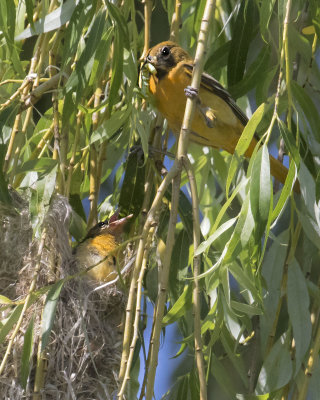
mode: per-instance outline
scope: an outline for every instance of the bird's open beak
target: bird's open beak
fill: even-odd
[[[110,219],[109,221],[108,230],[111,231],[112,234],[118,234],[122,233],[124,227],[128,221],[129,219],[133,217],[133,214],[131,214],[125,217],[120,219],[116,219],[117,217],[115,213]]]

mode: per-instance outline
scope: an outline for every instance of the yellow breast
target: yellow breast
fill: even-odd
[[[89,239],[79,245],[76,252],[76,258],[78,259],[81,268],[87,268],[91,266],[96,265],[95,267],[88,271],[88,275],[98,281],[103,282],[109,282],[117,277],[117,248],[118,244],[113,235],[100,235]]]

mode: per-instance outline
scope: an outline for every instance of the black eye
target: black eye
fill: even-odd
[[[108,225],[108,221],[106,220],[104,221],[102,221],[98,223],[99,228],[100,227],[104,227],[102,226]]]
[[[161,49],[161,55],[165,57],[166,58],[170,55],[170,51],[169,47],[165,46]]]

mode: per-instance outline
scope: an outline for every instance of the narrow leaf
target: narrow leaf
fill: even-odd
[[[204,241],[199,245],[195,252],[195,256],[196,256],[202,253],[217,239],[232,226],[233,226],[237,219],[237,217],[236,217],[229,220],[224,223],[212,234]]]
[[[185,285],[184,290],[179,298],[164,317],[162,322],[165,326],[171,324],[176,321],[184,315],[186,314],[186,311],[190,309],[192,305],[192,285]]]
[[[318,110],[313,101],[306,91],[294,81],[291,82],[295,101],[296,101],[301,108],[310,126],[314,136],[319,143],[320,141],[320,133],[319,129],[320,123],[320,118]]]
[[[91,145],[96,142],[101,142],[112,137],[124,124],[130,115],[132,109],[131,105],[121,110],[116,111],[112,114],[110,118],[105,121],[97,130],[92,133],[90,140]]]
[[[119,206],[123,215],[128,215],[132,213],[137,217],[141,209],[144,196],[145,170],[145,165],[144,165],[140,155],[136,152],[130,152],[126,166],[125,173],[121,190],[119,202]]]
[[[263,145],[259,150],[254,160],[252,170],[250,188],[250,203],[253,216],[256,224],[257,240],[259,240],[265,229],[268,218],[270,207],[271,192],[270,173],[269,153],[266,145]]]
[[[250,144],[255,133],[256,129],[260,122],[265,112],[267,107],[265,103],[262,103],[258,108],[252,116],[245,127],[237,144],[235,150],[233,157],[232,157],[229,169],[228,174],[226,185],[226,193],[228,198],[230,186],[238,167],[240,157],[244,155]]]
[[[3,342],[8,334],[10,332],[14,325],[18,320],[21,314],[23,307],[23,305],[21,304],[17,306],[16,306],[10,316],[5,322],[2,327],[0,331],[0,344],[3,343]]]
[[[262,0],[260,7],[260,30],[262,38],[266,41],[268,39],[266,35],[267,29],[268,31],[269,24],[273,10],[275,2],[275,0]]]
[[[249,48],[253,35],[253,27],[255,26],[256,10],[256,6],[254,0],[242,0],[235,24],[234,30],[231,42],[228,61],[228,85],[229,87],[237,83],[242,79],[244,72]]]
[[[67,0],[66,2],[49,14],[43,19],[43,18],[39,20],[34,23],[34,28],[30,27],[27,28],[15,38],[16,42],[21,40],[26,39],[34,35],[38,35],[42,33],[48,32],[59,28],[65,24],[69,21],[75,8],[78,2],[74,0]]]
[[[284,209],[287,202],[290,197],[295,179],[296,175],[296,168],[295,164],[293,160],[291,160],[290,163],[288,172],[286,180],[281,192],[279,199],[272,213],[272,222],[276,220],[281,214]]]
[[[300,158],[299,152],[297,148],[297,147],[293,133],[289,131],[289,130],[285,124],[282,120],[278,119],[278,126],[282,137],[283,137],[286,146],[294,160],[297,166],[298,164],[299,166]]]
[[[45,349],[49,342],[51,331],[55,317],[56,308],[60,293],[64,283],[64,281],[60,280],[52,286],[50,290],[47,295],[45,304],[43,312],[42,326],[41,331],[41,353]]]
[[[288,311],[293,330],[293,336],[295,340],[295,352],[296,360],[295,371],[298,372],[305,355],[309,347],[311,339],[311,331],[312,329],[309,308],[309,296],[305,278],[296,259],[295,259],[289,264],[288,271],[287,291],[288,307]]]
[[[21,363],[20,378],[21,384],[24,389],[26,388],[27,382],[30,372],[32,364],[31,364],[33,349],[34,317],[32,317],[24,336],[24,342],[22,352]]]
[[[282,336],[274,345],[269,353],[266,358],[261,369],[259,376],[256,390],[257,394],[264,394],[267,392],[271,392],[281,388],[289,382],[292,376],[292,370],[293,370],[290,352],[288,349],[288,345]]]

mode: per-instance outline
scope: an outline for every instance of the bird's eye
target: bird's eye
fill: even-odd
[[[161,55],[165,57],[163,58],[167,58],[170,54],[170,50],[169,47],[165,46],[161,49]]]
[[[102,221],[98,223],[99,228],[100,227],[104,227],[102,226],[108,225],[108,221],[106,220],[104,221]]]

